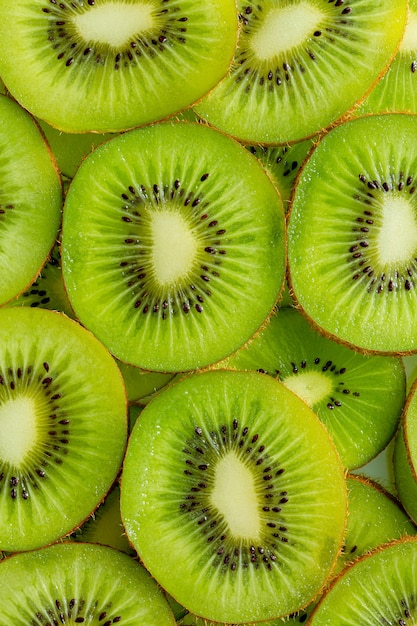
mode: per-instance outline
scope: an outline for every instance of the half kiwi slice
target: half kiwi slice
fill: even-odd
[[[292,307],[283,307],[269,318],[269,322],[248,344],[221,363],[226,367],[236,369],[251,369],[266,373],[277,378],[298,395],[312,408],[326,427],[336,446],[344,466],[349,469],[357,468],[367,463],[385,448],[396,432],[405,399],[406,383],[404,367],[401,358],[361,354],[322,335],[314,330],[302,314]]]
[[[235,56],[230,72],[216,87],[195,106],[195,111],[211,124],[249,143],[286,143],[312,136],[342,116],[366,94],[388,66],[398,47],[405,28],[408,4],[407,0],[375,0],[368,2],[361,0],[263,0],[239,0],[238,5],[241,28]]]
[[[297,183],[288,224],[288,256],[290,284],[300,308],[324,333],[363,351],[389,353],[408,353],[417,351],[417,335],[415,321],[417,306],[417,196],[416,191],[417,149],[416,144],[417,116],[404,114],[385,114],[365,117],[344,123],[324,136],[305,164]]]
[[[160,588],[139,563],[125,554],[110,547],[91,544],[64,543],[37,550],[14,555],[0,562],[0,621],[3,626],[25,626],[29,624],[47,626],[62,624],[84,624],[106,626],[120,623],[124,626],[135,626],[142,624],[153,626],[176,626],[173,614]]]
[[[67,193],[64,211],[62,241],[63,273],[70,301],[78,318],[121,360],[147,370],[172,372],[189,370],[220,360],[246,342],[265,321],[278,298],[284,282],[286,244],[283,206],[278,194],[260,163],[234,140],[204,125],[185,122],[171,122],[130,131],[108,141],[89,155],[79,169]]]
[[[31,113],[63,131],[74,132],[96,131],[101,132],[123,130],[166,117],[192,104],[213,87],[227,72],[236,46],[237,28],[237,14],[234,0],[150,0],[123,1],[119,0],[64,0],[60,2],[53,0],[17,0],[11,5],[5,0],[0,1],[0,73],[8,90]]]
[[[59,313],[44,309],[25,307],[5,307],[0,310],[0,430],[0,550],[19,551],[40,547],[63,536],[82,523],[101,502],[118,474],[125,450],[127,435],[126,393],[121,375],[112,357],[96,338],[76,322]]]
[[[309,603],[321,589],[335,562],[343,540],[347,495],[343,470],[333,444],[319,420],[303,401],[276,380],[258,373],[223,370],[194,374],[162,391],[145,407],[130,436],[121,479],[121,514],[128,537],[146,566],[163,588],[188,610],[207,620],[238,623],[265,620],[285,616]]]
[[[417,381],[415,381],[410,390],[404,410],[402,418],[401,427],[398,432],[395,442],[393,460],[395,483],[398,495],[404,507],[412,519],[417,523]]]
[[[57,235],[61,219],[62,199],[61,184],[55,163],[48,147],[33,119],[17,103],[6,96],[0,94],[0,259],[2,274],[0,284],[0,306],[24,291],[33,281],[45,263]]]

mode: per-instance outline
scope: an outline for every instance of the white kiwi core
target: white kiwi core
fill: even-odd
[[[409,17],[403,38],[400,47],[400,51],[405,52],[415,52],[417,49],[417,13],[410,12]]]
[[[286,377],[282,382],[288,388],[301,398],[307,404],[312,407],[330,394],[333,388],[330,378],[326,375],[319,372],[305,372]]]
[[[317,28],[324,16],[320,10],[312,6],[307,2],[301,2],[298,4],[292,4],[281,8],[271,9],[266,15],[263,23],[251,39],[253,51],[256,57],[262,60],[267,60],[272,59],[281,53],[289,50],[302,44]]]
[[[237,456],[234,452],[229,452],[216,464],[214,485],[211,495],[211,503],[223,516],[232,535],[237,539],[251,539],[256,540],[260,534],[260,518],[253,474]]]
[[[382,221],[379,230],[377,242],[380,262],[383,264],[396,264],[409,261],[410,257],[415,255],[417,248],[417,221],[414,207],[410,203],[407,199],[399,196],[385,197],[382,206]]]
[[[0,406],[0,459],[5,462],[15,466],[21,465],[28,452],[32,449],[37,437],[35,404],[32,398],[21,396],[20,397],[10,398],[3,402]]]
[[[92,5],[89,10],[74,17],[74,23],[80,37],[85,41],[92,41],[99,43],[107,44],[115,48],[122,46],[130,41],[133,36],[141,32],[149,30],[154,24],[154,19],[152,15],[153,8],[151,4],[139,2],[132,3],[106,2],[105,3]]]
[[[152,232],[152,262],[156,280],[162,285],[169,284],[182,279],[187,275],[191,268],[195,257],[197,253],[197,239],[191,230],[185,219],[178,213],[167,211],[158,211],[153,214],[151,226]]]

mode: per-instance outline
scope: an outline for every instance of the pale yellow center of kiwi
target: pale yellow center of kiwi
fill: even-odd
[[[214,485],[211,495],[211,503],[223,516],[229,528],[230,533],[237,539],[249,539],[256,540],[260,535],[261,526],[254,477],[249,468],[231,450],[216,464]]]
[[[415,209],[406,198],[398,196],[386,196],[382,203],[382,219],[378,234],[377,244],[379,253],[379,259],[382,264],[395,264],[406,262],[415,255],[417,248],[417,225]]]
[[[5,462],[15,466],[21,465],[24,459],[32,448],[37,439],[36,417],[35,402],[31,397],[19,396],[13,398],[9,398],[0,405],[0,459]]]
[[[297,395],[307,404],[312,407],[324,398],[329,396],[333,389],[333,386],[329,376],[319,372],[310,371],[294,374],[283,379],[283,384]]]
[[[285,52],[302,44],[317,28],[324,16],[322,12],[316,7],[312,6],[307,2],[301,2],[298,4],[292,4],[281,8],[277,7],[272,9],[266,14],[263,22],[259,29],[255,32],[251,38],[252,49],[256,57],[262,60],[267,60],[272,59],[281,53]]]
[[[400,51],[407,52],[413,52],[417,50],[417,13],[410,12],[408,21],[404,35],[403,39],[400,46]]]
[[[97,43],[107,44],[115,48],[120,47],[129,42],[133,36],[150,29],[154,24],[154,19],[152,15],[153,7],[151,4],[143,2],[128,3],[110,2],[112,1],[90,6],[89,10],[79,14],[74,17],[74,24],[80,37],[85,41],[93,41]]]
[[[189,225],[182,215],[169,211],[156,211],[152,216],[151,228],[152,232],[152,261],[154,274],[157,281],[162,285],[167,284],[171,284],[186,277],[190,270],[197,253],[197,239],[190,228]]]

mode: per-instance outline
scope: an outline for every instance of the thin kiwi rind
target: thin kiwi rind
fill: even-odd
[[[236,141],[207,126],[186,122],[160,123],[126,132],[95,149],[81,165],[68,190],[64,210],[62,240],[62,258],[64,279],[71,304],[78,318],[122,361],[151,371],[174,372],[189,370],[220,360],[246,342],[265,321],[279,297],[284,282],[286,241],[283,206],[280,197],[260,163]]]
[[[257,370],[277,378],[298,395],[313,409],[326,427],[336,446],[343,464],[348,470],[364,465],[381,452],[393,437],[397,429],[405,399],[406,386],[404,365],[400,358],[374,355],[364,355],[326,337],[314,330],[301,313],[293,307],[283,307],[270,317],[268,323],[251,341],[222,363],[227,368]]]
[[[417,0],[409,0],[409,10],[406,28],[398,51],[386,73],[380,79],[364,101],[356,108],[355,115],[362,115],[371,113],[392,112],[404,112],[417,113]]]
[[[358,626],[375,626],[375,624],[394,624],[404,626],[412,624],[415,619],[417,588],[417,536],[398,539],[380,546],[360,558],[348,567],[336,578],[311,615],[308,624],[312,626]]]
[[[212,88],[227,72],[236,46],[237,28],[236,6],[234,0],[207,0],[203,3],[195,0],[139,0],[135,2],[64,0],[60,3],[53,0],[16,0],[12,6],[5,0],[0,3],[0,75],[11,94],[31,113],[54,127],[67,132],[113,132],[135,127],[167,117],[194,103]]]
[[[83,522],[97,507],[115,480],[121,466],[127,439],[127,402],[123,380],[113,358],[94,336],[79,324],[60,313],[38,308],[22,307],[3,307],[0,311],[0,501],[0,550],[13,552],[38,548],[69,533]]]
[[[298,397],[272,378],[257,373],[226,370],[193,374],[159,393],[143,410],[131,433],[121,476],[121,514],[127,535],[142,561],[163,588],[188,610],[208,620],[237,623],[273,619],[287,615],[309,603],[321,589],[334,564],[343,538],[346,510],[346,487],[343,469],[333,444],[318,418]]]
[[[57,236],[61,218],[62,200],[61,184],[55,161],[48,147],[31,116],[14,101],[4,95],[0,95],[0,220],[1,232],[0,261],[2,268],[2,277],[0,283],[0,306],[21,293],[30,285],[44,265]]]
[[[0,562],[0,621],[3,626],[14,626],[62,624],[95,624],[103,626],[120,623],[124,626],[136,626],[141,623],[150,626],[175,626],[175,619],[162,591],[141,564],[124,553],[107,546],[86,543],[64,542],[36,550],[13,555]]]
[[[362,2],[353,0],[339,1],[305,0],[301,2],[266,0],[261,3],[254,0],[238,0],[240,26],[238,45],[231,69],[226,77],[194,107],[196,113],[211,124],[248,143],[283,144],[311,137],[343,117],[371,88],[390,63],[400,43],[405,27],[408,4],[406,0]]]
[[[417,209],[414,178],[417,162],[416,141],[417,115],[393,114],[367,116],[346,122],[324,136],[311,154],[299,176],[288,220],[288,252],[289,280],[294,297],[299,307],[321,332],[364,352],[378,352],[384,354],[409,354],[417,351],[417,335],[415,331],[417,256]]]

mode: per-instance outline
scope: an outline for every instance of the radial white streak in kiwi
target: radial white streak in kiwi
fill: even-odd
[[[197,250],[197,241],[185,219],[179,213],[175,213],[171,211],[155,211],[151,217],[152,239],[152,263],[154,270],[155,276],[161,285],[169,284],[186,277],[192,267]]]
[[[399,52],[412,52],[417,50],[417,13],[413,12],[410,12],[409,17],[405,31],[403,39],[400,45]]]
[[[323,17],[323,13],[306,1],[296,5],[291,5],[281,8],[273,9],[265,15],[264,21],[251,40],[252,49],[255,55],[258,59],[265,60],[272,59],[279,54],[297,46],[302,45],[306,38],[312,34]]]
[[[258,500],[256,494],[253,473],[239,459],[234,452],[228,452],[218,463],[215,469],[214,487],[211,496],[211,503],[224,517],[233,536],[237,538],[257,540],[260,536],[260,520],[258,508]]]
[[[378,247],[380,262],[383,264],[397,264],[406,262],[415,254],[417,247],[417,223],[414,209],[409,201],[399,196],[389,196],[383,198],[382,207],[382,222],[378,234]]]
[[[148,30],[153,27],[154,21],[152,14],[152,5],[142,2],[130,3],[107,2],[102,4],[97,4],[88,7],[88,11],[81,13],[73,18],[78,33],[84,41],[93,41],[99,43],[104,43],[117,48],[129,42],[134,35]]]
[[[286,377],[282,382],[292,391],[300,397],[311,407],[320,401],[331,393],[333,386],[329,376],[319,372],[309,371],[311,372],[304,372]]]
[[[17,467],[21,465],[28,453],[33,447],[37,439],[36,416],[35,404],[32,398],[23,396],[19,396],[14,398],[9,398],[0,405],[0,459]]]

